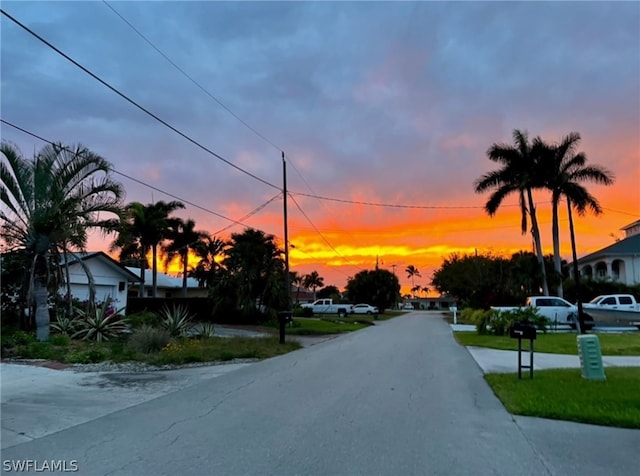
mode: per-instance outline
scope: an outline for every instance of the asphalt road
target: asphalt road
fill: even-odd
[[[44,437],[2,450],[2,462],[24,460],[77,462],[78,474],[87,475],[413,475],[486,475],[629,476],[638,474],[640,431],[616,429],[512,416],[507,413],[484,381],[481,370],[466,349],[454,343],[449,326],[439,317],[415,313],[285,355],[246,366],[160,397]]]

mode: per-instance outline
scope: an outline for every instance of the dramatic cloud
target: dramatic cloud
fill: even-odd
[[[85,144],[111,161],[119,172],[156,187],[152,189],[121,176],[129,202],[168,199],[159,189],[193,203],[179,214],[196,219],[199,227],[215,233],[233,224],[203,209],[237,220],[276,195],[282,184],[281,149],[286,153],[288,167],[290,240],[292,268],[302,273],[317,269],[328,284],[344,286],[347,277],[376,263],[398,272],[404,285],[409,285],[403,269],[411,263],[422,270],[424,285],[429,285],[431,271],[451,252],[491,251],[506,254],[531,247],[530,236],[521,236],[515,196],[491,219],[481,210],[487,197],[473,194],[473,181],[495,167],[486,157],[486,149],[495,142],[510,142],[515,127],[553,142],[572,131],[580,132],[590,162],[608,167],[617,177],[614,187],[590,187],[605,208],[604,216],[577,218],[581,255],[610,243],[620,227],[640,217],[640,4],[631,2],[25,2],[3,1],[1,8],[149,111],[247,173],[239,171],[162,125],[96,81],[3,16],[1,22],[2,118],[48,139]],[[275,200],[243,223],[283,238],[282,199]],[[1,138],[16,143],[28,156],[43,143],[4,125]],[[545,250],[551,249],[549,196],[537,194]],[[185,77],[116,14],[115,10],[192,78]],[[569,259],[566,219],[563,213],[562,252]],[[223,238],[243,228],[235,225],[220,233]],[[107,243],[96,237],[90,245],[105,249]],[[399,204],[405,207],[379,207],[371,203]],[[315,195],[338,200],[319,200]]]

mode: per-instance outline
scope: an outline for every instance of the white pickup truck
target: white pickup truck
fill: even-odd
[[[578,311],[577,306],[569,302],[562,298],[554,296],[531,296],[526,299],[525,307],[535,307],[540,315],[547,318],[551,325],[558,324],[570,325],[572,327],[576,326]],[[589,315],[585,313],[585,328],[593,327],[593,318]],[[520,308],[518,307],[491,307],[499,311],[514,310]]]
[[[614,294],[610,295],[602,295],[598,296],[587,303],[583,304],[584,309],[595,308],[597,309],[602,308],[623,310],[640,311],[640,306],[633,295],[627,294]]]
[[[317,314],[336,314],[341,317],[345,317],[349,314],[353,313],[353,304],[334,304],[332,299],[319,299],[312,303],[301,304],[302,309],[311,309],[314,315]]]
[[[604,295],[598,296],[589,302],[583,305],[585,312],[587,312],[600,322],[607,323],[627,324],[631,323],[637,326],[640,321],[640,306],[633,295],[625,294],[615,294],[611,295]]]

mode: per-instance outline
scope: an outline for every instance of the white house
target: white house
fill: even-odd
[[[578,259],[578,265],[580,277],[615,281],[629,285],[640,284],[640,219],[622,228],[625,233],[625,238],[602,249]]]
[[[72,296],[82,301],[89,298],[88,276],[79,261],[83,262],[91,272],[95,286],[95,297],[97,302],[102,302],[109,297],[114,301],[114,308],[126,308],[127,302],[127,291],[130,283],[135,283],[139,281],[138,277],[116,261],[103,252],[87,252],[85,253],[75,253],[69,256],[69,279]],[[64,296],[67,291],[66,286],[62,286],[59,291]]]
[[[156,276],[157,282],[157,297],[174,298],[182,297],[182,277],[173,277],[158,271]],[[187,297],[208,297],[208,289],[199,286],[198,279],[187,277]],[[137,282],[130,288],[130,296],[138,297],[140,278],[140,268],[132,267],[126,267],[127,270],[138,277]],[[152,269],[145,269],[145,297],[151,297],[152,293]]]

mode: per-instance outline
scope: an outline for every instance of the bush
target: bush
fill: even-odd
[[[95,315],[91,315],[79,309],[77,310],[82,318],[78,322],[78,330],[70,337],[74,338],[80,338],[86,340],[93,340],[99,343],[118,336],[125,330],[125,321],[109,304],[109,300],[105,300],[99,308],[95,311]]]
[[[205,322],[207,323],[201,323],[198,327],[193,337],[200,338],[204,338],[213,337],[215,334],[215,327],[213,323]]]
[[[178,337],[186,335],[186,334],[192,326],[191,314],[186,306],[178,306],[174,305],[170,310],[167,306],[163,307],[160,313],[161,327],[167,330],[172,337]]]
[[[79,320],[75,319],[72,317],[67,317],[63,311],[58,311],[55,322],[50,324],[51,330],[65,336],[71,336],[77,332],[79,325]]]
[[[485,310],[476,310],[472,315],[473,319],[476,324],[478,333],[482,335],[486,334],[491,335],[500,336],[507,335],[511,326],[516,322],[533,325],[537,329],[546,332],[548,323],[547,319],[539,314],[535,308],[526,307],[509,310],[505,310],[501,311],[493,309]]]
[[[50,344],[56,346],[66,347],[69,345],[70,341],[70,337],[67,335],[59,334],[55,334],[57,335],[51,335],[49,339]]]
[[[153,312],[147,311],[142,311],[131,315],[127,315],[127,321],[131,328],[136,329],[145,326],[157,327],[160,326],[161,320],[158,314]]]
[[[158,352],[160,351],[168,345],[171,339],[170,333],[166,329],[156,328],[146,325],[144,326],[133,331],[133,332],[130,336],[127,344],[129,348],[135,351],[147,354]]]
[[[90,347],[88,348],[75,350],[69,353],[66,360],[70,363],[78,363],[82,364],[97,363],[101,362],[107,359],[107,354],[106,350],[98,347]]]

